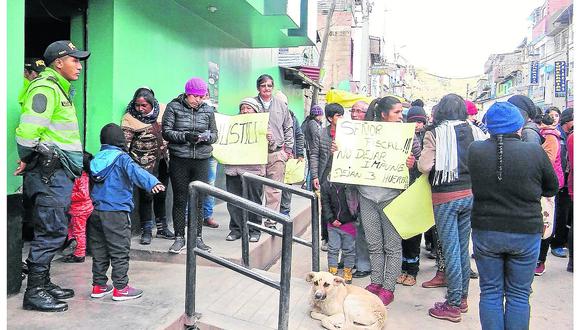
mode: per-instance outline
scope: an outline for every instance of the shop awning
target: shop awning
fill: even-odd
[[[303,85],[302,88],[309,88],[310,86],[314,86],[320,89],[323,89],[323,87],[318,81],[320,74],[320,69],[316,67],[300,66],[296,67],[280,67],[283,71],[284,79],[291,81],[295,84]]]

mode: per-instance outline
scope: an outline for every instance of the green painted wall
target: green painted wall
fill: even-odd
[[[274,77],[276,88],[281,89],[288,97],[290,107],[301,121],[304,117],[304,105],[303,90],[282,79],[282,74],[277,65],[277,49],[259,49],[243,48],[243,43],[204,20],[175,1],[89,0],[87,23],[87,45],[83,44],[83,15],[71,19],[71,39],[77,46],[91,51],[91,57],[84,64],[83,76],[74,84],[77,91],[74,99],[80,125],[83,126],[83,80],[86,76],[87,95],[86,149],[94,153],[100,149],[99,136],[101,127],[110,122],[119,123],[127,104],[136,88],[146,85],[152,88],[160,102],[167,103],[182,92],[185,82],[192,76],[208,77],[208,60],[220,64],[219,95],[219,112],[227,114],[237,113],[239,101],[244,97],[256,95],[255,80],[261,73],[268,73]],[[14,131],[19,121],[20,108],[17,102],[17,96],[24,79],[22,75],[24,52],[24,0],[10,0],[7,5],[8,56],[7,61],[7,194],[15,193],[21,185],[21,178],[12,176],[17,158]],[[280,47],[288,46],[280,43]]]
[[[7,45],[11,45],[7,49],[7,107],[6,105],[7,131],[7,194],[11,194],[16,193],[22,184],[21,177],[16,177],[11,174],[15,170],[18,157],[15,139],[15,130],[18,125],[21,111],[20,105],[18,104],[17,97],[23,85],[23,76],[25,28],[25,0],[12,0],[7,2]],[[83,92],[84,70],[80,76],[78,81],[73,83],[76,90],[74,101],[81,130],[83,129]],[[71,19],[71,39],[78,47],[83,47],[83,34],[84,32],[82,14]]]
[[[303,119],[303,90],[283,82],[277,63],[277,49],[257,49],[239,48],[242,43],[172,1],[162,2],[150,0],[136,2],[102,0],[89,2],[88,20],[89,24],[88,44],[92,54],[88,62],[87,85],[88,110],[87,117],[87,149],[92,152],[98,151],[100,128],[110,122],[119,122],[136,88],[146,85],[152,88],[161,103],[167,103],[182,92],[185,82],[192,76],[208,77],[208,60],[220,65],[219,92],[219,113],[236,114],[239,101],[244,97],[256,95],[255,80],[262,72],[274,76],[276,86],[282,89],[289,99],[290,107]]]
[[[11,194],[15,193],[22,183],[21,177],[15,177],[12,174],[16,168],[16,164],[18,157],[14,137],[15,130],[19,123],[20,107],[17,100],[18,94],[23,86],[24,50],[24,0],[12,0],[7,2],[7,45],[12,45],[6,48],[7,59],[6,84],[7,89],[6,100],[6,107],[7,151],[6,149],[7,159],[6,173],[7,181],[7,194]]]

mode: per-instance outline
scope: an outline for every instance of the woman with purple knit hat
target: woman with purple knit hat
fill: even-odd
[[[199,181],[208,182],[209,159],[212,155],[213,147],[210,145],[217,141],[218,134],[213,107],[203,102],[204,98],[208,91],[207,85],[201,78],[193,77],[186,82],[184,92],[172,100],[167,106],[163,116],[162,127],[162,137],[169,142],[168,146],[170,154],[170,176],[173,192],[173,221],[175,232],[175,241],[168,252],[177,254],[185,249],[185,224],[188,184],[193,181]],[[211,251],[210,247],[204,244],[202,237],[202,228],[203,216],[201,208],[201,203],[205,198],[201,195],[197,206],[198,228],[196,243],[197,247],[206,251]]]

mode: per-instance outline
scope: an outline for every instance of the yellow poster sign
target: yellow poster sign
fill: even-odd
[[[216,113],[215,116],[218,132],[218,138],[217,142],[213,144],[213,156],[220,164],[237,165],[266,164],[268,155],[268,144],[266,136],[269,118],[269,113],[264,113],[246,114],[231,116]]]
[[[407,239],[422,233],[426,231],[434,225],[434,215],[432,201],[431,186],[426,175],[421,175],[409,188],[402,193],[384,208],[384,212],[402,238]]]
[[[407,189],[409,182],[409,172],[406,164],[406,160],[410,154],[414,135],[414,124],[380,122],[356,121],[341,119],[337,125],[335,141],[338,149],[334,154],[330,177],[330,181],[343,183],[385,187],[400,189]]]
[[[286,164],[285,171],[284,183],[289,184],[293,184],[300,183],[304,181],[305,171],[305,164],[306,164],[305,160],[300,160],[292,158],[287,160]]]

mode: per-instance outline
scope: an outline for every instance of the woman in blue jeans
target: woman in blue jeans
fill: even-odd
[[[554,196],[558,191],[558,180],[547,156],[540,145],[523,142],[519,137],[524,121],[517,107],[507,102],[496,102],[487,112],[485,121],[492,137],[484,141],[474,142],[468,150],[468,165],[471,176],[474,201],[471,218],[473,230],[472,236],[476,263],[480,274],[479,282],[481,291],[479,307],[482,329],[528,329],[530,313],[529,296],[537,259],[539,254],[541,235],[543,228],[540,200],[541,196]]]
[[[470,276],[470,262],[468,250],[471,227],[470,216],[473,198],[471,191],[471,182],[467,165],[467,149],[474,140],[479,140],[485,137],[484,133],[477,127],[468,122],[465,101],[457,94],[448,94],[442,98],[436,107],[433,127],[428,127],[424,137],[423,149],[418,163],[418,167],[421,172],[429,175],[431,181],[435,220],[446,264],[445,273],[447,284],[447,294],[445,302],[437,302],[429,311],[429,315],[436,318],[457,322],[461,321],[461,314],[468,311],[467,300]]]

